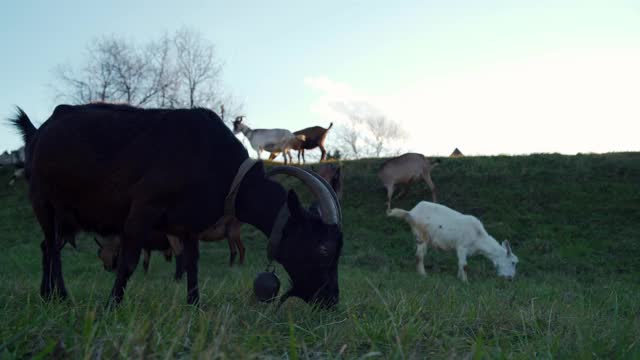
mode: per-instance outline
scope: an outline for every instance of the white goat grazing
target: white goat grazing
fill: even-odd
[[[508,241],[503,241],[502,246],[490,235],[486,231],[478,219],[470,215],[465,215],[440,204],[425,201],[421,201],[410,211],[395,209],[388,211],[388,216],[402,218],[410,225],[416,238],[416,263],[417,271],[422,275],[426,275],[424,267],[424,256],[429,245],[435,248],[457,252],[458,260],[458,277],[463,281],[467,282],[467,257],[479,253],[491,260],[496,268],[499,276],[505,277],[510,280],[515,277],[518,258],[512,251]]]
[[[261,154],[263,150],[270,152],[283,152],[285,165],[287,162],[287,153],[289,157],[289,161],[291,161],[290,149],[299,141],[304,141],[304,136],[300,139],[294,135],[291,131],[284,129],[257,129],[253,130],[243,123],[244,116],[238,116],[233,123],[233,131],[235,135],[241,132],[248,138],[252,147],[257,153],[259,159],[261,159]]]

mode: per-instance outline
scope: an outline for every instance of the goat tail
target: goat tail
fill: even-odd
[[[37,128],[33,124],[27,115],[20,107],[16,107],[17,113],[13,118],[8,119],[9,123],[18,129],[22,136],[25,145],[27,145],[33,138],[37,132]]]
[[[431,168],[435,167],[440,164],[442,163],[441,159],[437,158],[435,158],[431,160]]]
[[[387,211],[387,216],[400,218],[406,221],[410,221],[411,220],[411,216],[410,212],[402,209],[395,208]]]
[[[333,124],[333,123],[332,121],[327,129],[326,128],[327,131],[332,128]]]

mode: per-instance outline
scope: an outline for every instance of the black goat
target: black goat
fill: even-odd
[[[141,109],[125,105],[90,104],[78,106],[59,105],[38,130],[20,108],[12,121],[21,132],[26,146],[25,170],[33,211],[43,231],[41,297],[48,299],[55,295],[68,296],[63,278],[60,251],[65,242],[72,242],[78,231],[94,232],[101,237],[122,235],[116,279],[110,296],[110,303],[118,303],[122,300],[127,283],[139,260],[142,249],[154,241],[154,233],[170,234],[180,240],[187,277],[187,302],[193,304],[199,301],[198,278],[199,238],[232,208],[237,220],[253,225],[270,238],[269,256],[283,265],[291,280],[292,286],[283,297],[297,296],[308,302],[317,302],[325,306],[335,306],[339,297],[337,266],[343,244],[338,204],[326,186],[306,171],[291,167],[281,167],[272,172],[293,176],[301,180],[321,202],[322,217],[314,216],[303,208],[294,190],[286,191],[283,186],[268,177],[262,163],[249,161],[247,151],[216,114],[207,109]],[[226,200],[232,191],[235,195],[230,205]],[[244,173],[238,181],[237,175],[242,168]]]

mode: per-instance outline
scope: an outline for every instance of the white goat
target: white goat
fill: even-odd
[[[257,153],[259,159],[261,159],[261,154],[263,150],[273,153],[282,152],[283,154],[285,165],[287,162],[287,154],[289,157],[289,161],[291,161],[292,157],[289,150],[297,143],[305,140],[304,135],[300,138],[300,136],[295,136],[291,131],[284,129],[257,129],[253,130],[243,123],[244,116],[238,116],[233,123],[233,131],[235,135],[241,132],[248,138],[252,147]]]
[[[510,280],[515,277],[518,258],[512,251],[508,241],[503,241],[501,245],[490,235],[486,231],[478,219],[470,215],[464,215],[443,205],[425,201],[421,201],[410,211],[395,208],[387,212],[388,216],[402,218],[410,225],[416,238],[416,263],[417,271],[422,275],[426,275],[424,267],[424,257],[428,245],[437,248],[450,251],[455,250],[458,257],[458,276],[462,281],[467,282],[467,257],[479,253],[491,260],[496,268],[499,276],[505,277]]]

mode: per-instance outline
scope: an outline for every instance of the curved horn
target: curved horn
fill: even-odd
[[[300,180],[308,187],[315,197],[319,200],[321,209],[323,222],[327,224],[339,224],[339,216],[338,218],[339,206],[334,201],[326,186],[321,183],[317,178],[308,172],[299,168],[290,166],[278,166],[271,169],[267,172],[267,176],[271,176],[281,174],[292,176]]]
[[[337,210],[339,224],[342,225],[342,215],[341,208],[337,195],[334,190],[328,182],[321,176],[312,170],[311,170],[304,168],[303,169],[312,175],[322,183],[327,189],[331,196],[338,211]]]

